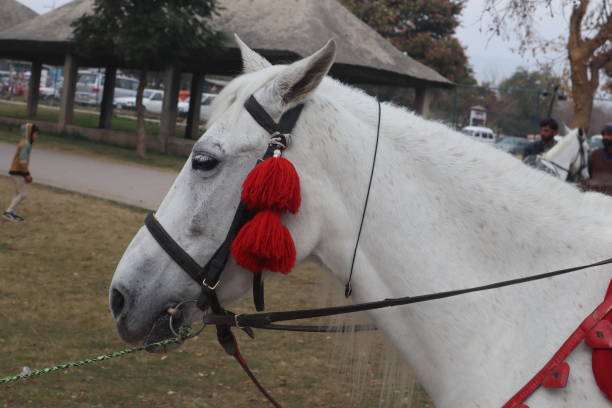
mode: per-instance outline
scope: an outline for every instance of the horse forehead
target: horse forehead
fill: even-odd
[[[223,154],[229,154],[246,151],[250,150],[259,146],[264,139],[264,133],[253,120],[249,120],[248,114],[241,114],[236,117],[229,117],[221,119],[214,123],[200,138],[194,146],[193,151],[199,150],[217,152]]]

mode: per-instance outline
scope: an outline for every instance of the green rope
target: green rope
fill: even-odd
[[[13,376],[0,379],[0,385],[9,383],[24,379],[38,376],[74,367],[82,367],[97,362],[119,357],[152,347],[159,346],[163,346],[175,343],[182,343],[187,337],[176,337],[146,345],[127,349],[89,359],[66,363],[52,367],[31,371],[30,373]]]

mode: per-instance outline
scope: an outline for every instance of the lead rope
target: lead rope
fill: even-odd
[[[354,268],[354,266],[360,238],[364,222],[368,204],[373,178],[375,168],[379,142],[381,118],[381,106],[380,101],[377,101],[378,105],[378,119],[376,140],[373,159],[367,192],[365,200],[357,238],[352,258],[350,269],[349,277],[345,287],[345,297],[347,298],[351,296],[352,292],[352,286],[351,282]]]

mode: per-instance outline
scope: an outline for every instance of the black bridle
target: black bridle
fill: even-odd
[[[156,240],[165,251],[201,288],[201,295],[197,306],[204,311],[209,305],[216,314],[222,312],[215,290],[219,283],[222,273],[226,266],[229,259],[231,245],[240,230],[255,214],[241,201],[238,206],[225,239],[203,268],[171,237],[157,220],[153,214],[148,214],[145,220],[145,225]],[[266,151],[258,163],[272,157],[277,150],[281,152],[287,148],[291,138],[290,133],[294,127],[304,106],[299,105],[284,113],[278,125],[252,95],[243,105],[257,123],[270,133],[271,138]],[[260,311],[264,309],[263,284],[260,274],[254,274],[253,291],[256,310]]]
[[[257,380],[240,353],[237,342],[230,328],[237,327],[245,331],[251,337],[255,337],[252,328],[262,329],[313,332],[345,332],[345,327],[327,326],[313,326],[279,325],[274,323],[279,322],[329,316],[411,304],[447,298],[475,292],[505,287],[561,275],[589,268],[612,263],[612,258],[590,264],[469,288],[410,297],[390,298],[378,301],[342,306],[324,308],[237,315],[223,308],[218,299],[216,292],[222,273],[229,259],[231,245],[241,227],[256,214],[248,209],[244,203],[240,202],[225,239],[204,267],[200,266],[166,231],[153,214],[148,214],[145,220],[145,225],[158,243],[164,250],[201,288],[201,295],[197,302],[198,307],[204,312],[210,307],[212,313],[204,313],[203,323],[216,325],[218,340],[228,354],[234,357],[260,391],[276,407],[281,407]],[[274,155],[276,150],[282,151],[287,148],[291,138],[290,134],[299,117],[304,105],[299,105],[284,113],[277,124],[252,95],[244,105],[255,121],[269,133],[271,138],[265,153],[258,163]],[[256,311],[264,310],[264,298],[262,273],[253,275],[253,295]],[[371,326],[356,326],[355,331],[371,330],[376,328]],[[379,105],[379,120],[375,155],[377,150],[380,127],[380,103]],[[374,169],[375,159],[369,181],[371,186]],[[350,278],[346,290],[349,295]],[[365,216],[367,197],[363,215]],[[363,225],[363,218],[359,233]]]

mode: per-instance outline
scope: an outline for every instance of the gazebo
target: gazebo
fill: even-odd
[[[0,0],[0,30],[5,30],[27,21],[39,15],[34,11],[15,0]]]
[[[273,62],[286,62],[310,55],[332,37],[337,43],[338,54],[330,75],[347,82],[357,84],[402,86],[415,88],[417,97],[416,111],[427,115],[431,88],[454,86],[451,82],[435,71],[404,54],[346,9],[337,0],[219,0],[220,15],[213,18],[212,23],[214,27],[228,34],[228,50],[223,55],[213,58],[203,53],[181,62],[180,69],[174,66],[158,66],[165,72],[164,87],[164,102],[160,126],[159,146],[164,151],[170,137],[175,137],[180,72],[192,73],[191,102],[187,122],[187,137],[197,138],[200,99],[202,92],[204,74],[238,74],[241,68],[240,54],[230,35],[235,32],[251,47]],[[64,84],[57,130],[62,131],[72,122],[74,99],[78,66],[104,67],[106,74],[100,117],[100,128],[110,129],[113,105],[113,90],[118,66],[112,55],[103,60],[93,61],[79,58],[72,42],[72,22],[92,10],[93,0],[75,0],[53,11],[24,22],[17,27],[0,32],[0,57],[32,61],[31,89],[38,89],[42,64],[64,65]],[[29,92],[27,116],[35,117],[38,97],[37,92]]]

